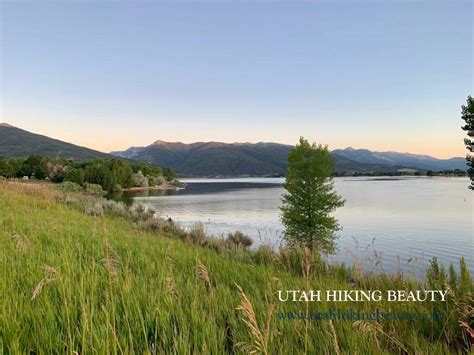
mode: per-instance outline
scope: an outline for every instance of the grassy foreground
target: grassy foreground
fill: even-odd
[[[415,289],[423,287],[415,281],[408,281],[398,276],[362,275],[342,267],[323,267],[303,252],[300,259],[275,258],[273,262],[242,252],[224,252],[185,242],[172,236],[154,232],[120,217],[107,214],[91,216],[63,202],[51,187],[0,182],[0,353],[119,353],[123,354],[160,353],[192,354],[245,353],[252,351],[287,354],[344,353],[376,354],[385,353],[415,353],[438,354],[471,352],[471,344],[472,288],[461,292],[455,288],[450,290],[448,303],[325,303],[279,303],[276,294],[276,289]],[[431,312],[436,309],[446,316],[442,321],[424,320],[364,321],[287,320],[277,319],[278,312],[324,311],[335,307],[373,312],[377,307],[386,311]]]

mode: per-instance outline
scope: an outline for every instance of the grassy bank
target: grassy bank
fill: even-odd
[[[229,247],[214,241],[196,241],[194,235],[141,216],[144,211],[131,218],[128,212],[111,212],[98,205],[100,200],[87,199],[85,208],[78,208],[82,197],[60,193],[47,186],[0,182],[0,352],[77,353],[83,354],[98,353],[244,353],[256,348],[267,353],[355,353],[422,353],[439,354],[469,352],[471,343],[472,279],[468,288],[462,288],[434,275],[430,282],[449,288],[448,303],[357,302],[352,303],[280,303],[275,295],[278,289],[419,289],[425,286],[395,275],[362,275],[359,270],[325,266],[315,257],[304,252],[276,254],[262,250],[251,252],[239,247]],[[313,312],[338,308],[348,310],[352,307],[356,311],[373,312],[377,308],[387,312],[443,313],[444,320],[343,321],[283,320],[278,317],[279,312]]]

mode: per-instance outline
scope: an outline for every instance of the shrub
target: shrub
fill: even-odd
[[[145,227],[154,231],[155,232],[160,233],[168,229],[166,225],[168,222],[161,218],[154,217],[149,219],[148,219],[145,224]]]
[[[52,159],[45,164],[44,173],[46,178],[47,178],[54,182],[62,182],[69,168],[67,161],[66,161],[62,159]]]
[[[82,190],[81,186],[79,184],[72,182],[67,181],[58,185],[57,188],[61,191],[66,193],[70,193],[73,192],[73,193],[77,192],[81,192]]]
[[[245,247],[243,248],[249,247],[253,244],[253,240],[248,236],[243,234],[241,231],[237,231],[233,233],[229,233],[227,239],[228,241],[233,243],[238,246]]]
[[[89,183],[85,183],[84,185],[84,189],[85,193],[90,194],[95,194],[100,195],[105,193],[101,185]]]
[[[104,214],[104,210],[101,203],[99,201],[92,206],[90,206],[85,208],[84,213],[87,215],[96,216],[100,216]]]
[[[229,242],[225,239],[212,237],[208,237],[206,240],[207,242],[206,247],[219,253],[221,253],[225,250],[229,250]]]
[[[181,188],[184,186],[182,182],[176,179],[174,179],[171,184],[176,187]]]
[[[206,234],[204,226],[201,222],[195,224],[189,229],[188,233],[190,238],[193,243],[201,246],[205,244],[206,244]]]
[[[151,208],[146,208],[145,206],[138,204],[136,204],[130,208],[130,218],[134,221],[146,221],[151,218],[153,217],[156,212],[156,211]]]
[[[162,176],[156,176],[154,177],[149,177],[149,185],[153,186],[157,186],[164,185],[166,183],[166,179]]]
[[[121,217],[125,217],[128,218],[129,216],[129,211],[127,207],[122,201],[118,202],[111,200],[104,200],[102,203],[105,212],[112,215]]]
[[[72,205],[78,204],[79,200],[76,195],[66,195],[63,200],[63,202],[67,204]]]
[[[181,238],[188,235],[188,234],[182,227],[175,223],[170,219],[164,221],[167,222],[163,225],[167,227],[166,228],[164,231],[175,236],[177,236]]]
[[[140,169],[137,173],[133,174],[134,185],[137,187],[148,187],[149,185],[149,181],[147,177],[145,176],[144,175]]]

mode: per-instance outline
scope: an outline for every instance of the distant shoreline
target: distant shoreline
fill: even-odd
[[[167,184],[163,184],[165,185],[154,186],[144,187],[140,187],[122,188],[121,191],[124,192],[135,192],[153,190],[177,190],[185,187],[185,183],[182,187],[178,187],[173,185]]]

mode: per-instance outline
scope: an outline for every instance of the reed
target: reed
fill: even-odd
[[[272,304],[268,306],[267,315],[267,319],[263,328],[261,329],[257,320],[253,306],[241,287],[236,284],[238,290],[241,303],[236,309],[242,312],[242,321],[246,326],[250,334],[253,338],[253,342],[251,343],[242,342],[237,344],[238,348],[240,346],[250,353],[261,353],[267,355],[268,353],[271,321],[275,306]]]

